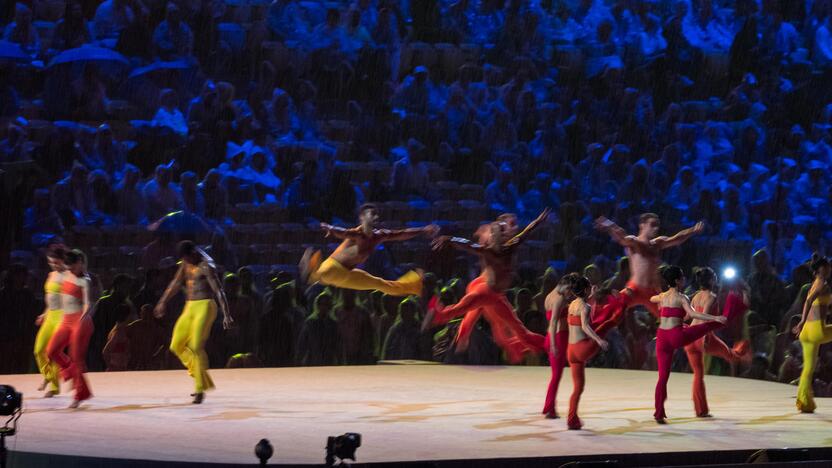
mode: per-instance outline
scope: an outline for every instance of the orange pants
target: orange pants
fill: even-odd
[[[567,357],[570,367],[573,383],[573,391],[570,398],[569,411],[567,419],[567,424],[570,429],[579,429],[583,426],[577,414],[579,402],[585,386],[585,365],[600,349],[597,343],[590,338],[586,338],[576,343],[568,343]],[[615,320],[611,319],[594,328],[594,331],[602,338],[612,329],[617,325]]]
[[[735,353],[719,338],[713,333],[712,332],[684,347],[687,355],[689,363],[693,372],[693,379],[692,396],[695,408],[696,415],[702,417],[709,414],[704,381],[704,355],[707,354],[715,356],[730,362],[736,360],[739,356]]]
[[[470,285],[466,294],[458,303],[445,308],[434,315],[433,326],[445,323],[458,316],[466,315],[458,333],[458,349],[464,349],[467,344],[467,339],[481,313],[490,324],[492,329],[492,334],[496,344],[506,351],[509,361],[513,363],[518,363],[526,352],[542,352],[544,348],[544,337],[538,334],[530,332],[517,317],[511,305],[503,293],[494,290],[483,280],[479,281],[475,280],[476,284]]]
[[[62,322],[54,333],[47,348],[47,354],[50,360],[59,366],[62,379],[67,380],[72,380],[75,391],[75,401],[81,401],[88,399],[92,396],[89,386],[84,375],[86,371],[86,357],[88,345],[94,329],[91,318],[81,319],[82,313],[65,313]],[[69,355],[64,353],[64,349],[69,347]]]

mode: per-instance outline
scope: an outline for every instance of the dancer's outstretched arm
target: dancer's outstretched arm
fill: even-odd
[[[360,228],[352,228],[348,229],[331,225],[326,223],[321,223],[320,226],[322,230],[326,232],[326,237],[332,236],[342,240],[347,239],[361,237]]]
[[[596,229],[606,233],[617,243],[624,247],[630,247],[636,244],[637,241],[635,236],[628,235],[625,230],[612,221],[603,216],[596,219],[594,224]]]
[[[399,230],[377,230],[376,232],[382,242],[393,241],[402,241],[409,240],[423,234],[429,237],[433,237],[439,232],[439,226],[432,224],[418,228],[410,228]]]
[[[696,223],[696,225],[690,228],[685,229],[670,237],[664,236],[657,237],[651,241],[652,244],[662,249],[664,249],[681,245],[692,237],[701,233],[704,229],[704,222],[701,221]]]
[[[512,238],[507,241],[504,245],[508,247],[518,245],[524,241],[538,226],[546,220],[551,211],[547,206],[539,216],[528,225],[522,231]]]
[[[450,245],[455,248],[474,255],[481,255],[485,249],[485,247],[481,245],[464,238],[445,236],[441,236],[433,239],[432,246],[433,250],[440,250]]]
[[[727,318],[723,316],[717,316],[696,312],[691,306],[688,300],[684,300],[682,303],[683,308],[687,314],[690,318],[706,321],[714,321],[722,323],[726,323]]]

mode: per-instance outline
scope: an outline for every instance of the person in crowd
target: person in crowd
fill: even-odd
[[[153,44],[159,57],[166,60],[191,56],[193,49],[194,35],[187,23],[182,18],[182,13],[177,5],[173,2],[169,2],[166,7],[165,18],[156,28],[153,34]]]
[[[160,91],[159,102],[159,108],[151,121],[155,126],[167,129],[182,137],[186,137],[188,133],[188,124],[184,115],[179,108],[178,96],[175,90],[167,88]]]
[[[324,291],[315,298],[312,314],[305,320],[298,338],[296,353],[297,363],[302,366],[322,366],[339,364],[339,357],[340,347],[337,322],[333,319],[332,314],[334,305],[331,293]]]
[[[131,7],[129,0],[106,0],[97,7],[93,20],[95,39],[99,41],[104,41],[109,40],[115,43],[122,31],[135,21],[136,14]]]
[[[146,210],[149,220],[155,221],[169,213],[176,211],[182,210],[184,206],[181,195],[172,182],[172,169],[166,165],[160,165],[156,167],[154,178],[145,184],[142,190]]]
[[[129,323],[126,327],[128,365],[128,370],[153,370],[158,369],[165,349],[165,331],[153,317],[153,305],[146,303],[141,306],[138,319]]]
[[[66,2],[64,15],[56,24],[51,43],[51,47],[60,51],[79,47],[92,41],[92,37],[91,30],[84,16],[83,7],[81,1],[76,0]]]
[[[430,355],[430,343],[420,329],[418,318],[418,311],[420,307],[416,298],[408,297],[399,303],[397,319],[390,329],[386,337],[381,358],[383,360],[427,360]]]
[[[136,312],[129,296],[132,289],[133,279],[129,276],[121,274],[114,276],[111,288],[95,304],[95,314],[93,322],[94,330],[90,341],[87,362],[90,369],[96,371],[106,370],[106,364],[102,352],[107,342],[109,335],[115,324],[123,306],[128,307],[128,317],[124,318],[126,322],[131,316],[136,318]]]
[[[339,289],[339,300],[335,307],[334,314],[338,324],[339,341],[342,347],[341,354],[344,365],[365,365],[374,363],[374,350],[375,340],[372,322],[368,311],[357,303],[356,291],[349,289]]]
[[[41,45],[38,32],[33,23],[33,14],[31,8],[22,3],[15,3],[15,10],[14,21],[8,24],[3,31],[3,40],[18,44],[26,51],[33,56],[40,53]]]
[[[286,367],[294,365],[296,346],[302,325],[306,318],[304,314],[294,305],[293,290],[289,284],[280,284],[272,291],[271,295],[265,302],[265,309],[259,318],[259,323],[257,327],[257,337],[256,354],[265,367]]]
[[[130,349],[129,340],[127,329],[129,317],[132,313],[132,308],[126,304],[122,304],[116,309],[114,326],[109,331],[106,343],[103,348],[101,353],[105,364],[105,370],[109,372],[116,371],[127,371],[130,363],[130,357],[129,353]]]

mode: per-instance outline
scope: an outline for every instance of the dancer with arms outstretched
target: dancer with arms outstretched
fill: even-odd
[[[506,351],[510,362],[519,362],[525,352],[543,352],[544,337],[526,329],[516,315],[511,305],[505,297],[505,290],[510,287],[513,280],[517,249],[528,237],[547,217],[549,213],[548,208],[521,232],[508,239],[506,233],[511,231],[509,226],[503,222],[492,223],[487,245],[482,245],[463,238],[444,236],[436,238],[433,243],[434,250],[439,250],[448,246],[478,256],[483,266],[483,275],[485,280],[469,291],[459,302],[436,313],[428,313],[425,319],[425,326],[436,326],[472,311],[481,310],[484,317],[490,322],[495,342]],[[464,330],[459,330],[459,336],[469,336]],[[467,343],[457,343],[464,348]]]
[[[377,290],[392,296],[422,295],[422,272],[410,271],[395,281],[378,278],[356,267],[366,261],[379,244],[391,241],[404,241],[423,235],[434,238],[439,229],[436,225],[398,230],[379,229],[375,227],[379,218],[376,205],[367,204],[361,207],[359,216],[360,226],[348,229],[322,223],[321,227],[328,237],[332,236],[343,241],[330,256],[321,262],[321,252],[307,249],[300,264],[301,275],[308,284],[316,282],[326,285],[355,290]]]
[[[639,232],[637,236],[627,234],[625,230],[607,218],[601,217],[595,221],[595,228],[607,233],[613,240],[625,248],[629,262],[631,275],[625,289],[620,292],[627,297],[627,308],[639,305],[646,307],[655,317],[659,317],[659,309],[655,303],[651,303],[650,298],[657,294],[661,291],[661,281],[658,274],[658,267],[661,262],[661,252],[666,249],[680,245],[704,230],[704,223],[699,222],[693,227],[683,230],[672,236],[657,236],[661,225],[659,216],[653,213],[644,213],[639,218]],[[609,318],[610,312],[607,308],[598,312],[597,320],[604,321]],[[592,321],[597,321],[595,316]]]

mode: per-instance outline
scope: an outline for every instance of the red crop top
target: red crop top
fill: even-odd
[[[567,321],[569,325],[576,326],[582,326],[582,321],[581,316],[569,314],[571,315],[567,315]]]
[[[686,314],[685,309],[678,307],[662,307],[660,310],[660,317],[667,317],[678,318],[682,319],[685,318]]]

